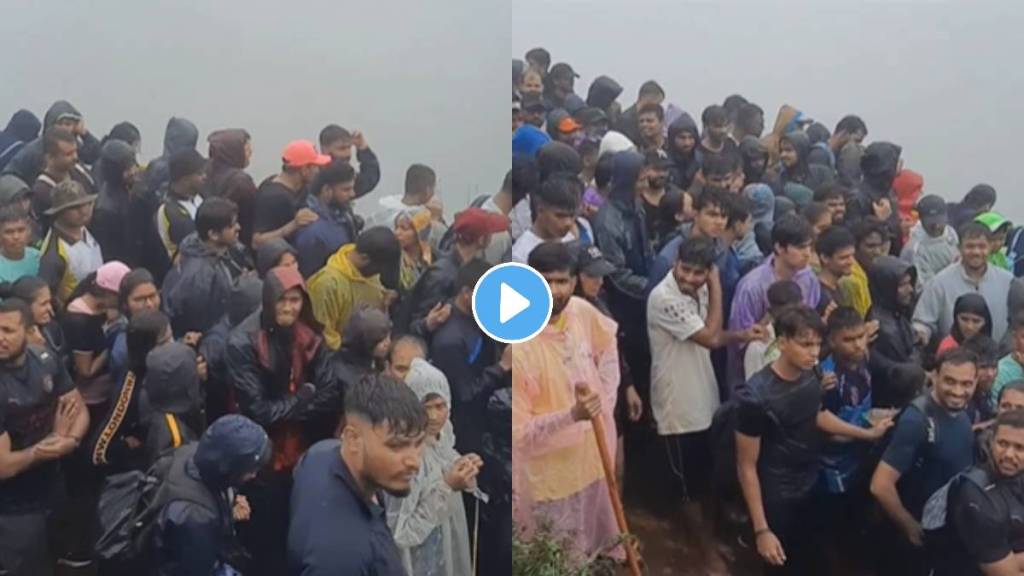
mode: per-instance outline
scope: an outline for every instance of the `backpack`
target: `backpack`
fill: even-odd
[[[738,418],[739,401],[733,396],[719,407],[713,417],[709,433],[713,455],[713,465],[712,476],[714,484],[722,496],[728,498],[740,497],[741,491],[738,476],[736,443],[735,436]],[[778,429],[782,430],[781,423],[773,412],[766,406],[766,412],[769,418]],[[755,387],[747,387],[753,394],[757,395]]]
[[[925,534],[925,546],[930,556],[935,559],[935,565],[944,567],[944,573],[953,574],[970,574],[976,572],[976,565],[971,559],[959,536],[950,511],[963,486],[969,482],[986,491],[994,485],[987,471],[981,467],[973,467],[958,474],[928,498],[923,511],[921,523]]]
[[[454,244],[454,231],[452,227],[449,227],[442,236],[438,243],[438,248],[440,252],[449,252],[452,248]],[[484,194],[477,197],[472,201],[468,207],[477,208],[481,208],[492,196]]]

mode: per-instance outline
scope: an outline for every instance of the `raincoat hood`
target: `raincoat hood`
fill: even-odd
[[[789,142],[793,147],[797,155],[797,164],[791,168],[787,168],[787,171],[800,170],[806,170],[807,164],[807,160],[811,147],[810,139],[806,133],[798,131],[794,131],[783,135],[779,140]]]
[[[276,238],[261,244],[256,250],[256,263],[258,275],[262,278],[266,276],[267,272],[271,269],[277,266],[280,259],[284,254],[289,253],[297,257],[297,251],[285,240],[281,238]]]
[[[744,189],[744,193],[751,202],[751,216],[754,223],[762,223],[770,227],[772,226],[774,221],[775,197],[771,187],[766,184],[760,183],[748,185]]]
[[[183,257],[198,258],[218,258],[218,254],[213,250],[204,242],[200,240],[197,233],[192,233],[184,239],[179,247],[179,251]]]
[[[513,156],[519,156],[534,157],[541,148],[552,140],[549,136],[537,127],[528,124],[524,124],[517,129],[513,134],[512,139],[512,150]]]
[[[195,149],[198,141],[198,129],[194,123],[187,119],[179,117],[171,117],[168,121],[165,131],[163,146],[163,155],[169,157],[178,152],[191,149]]]
[[[200,389],[195,350],[179,342],[169,342],[150,351],[146,359],[146,373],[144,387],[150,408],[157,413],[170,413],[181,416],[192,414],[201,411],[203,404],[203,399]]]
[[[601,75],[594,79],[589,88],[586,101],[586,105],[604,109],[606,109],[614,103],[623,91],[623,87],[611,77],[605,75]]]
[[[548,142],[537,152],[537,163],[540,175],[540,181],[544,182],[547,178],[556,173],[563,172],[568,173],[574,176],[578,175],[582,169],[582,164],[579,154],[569,145],[559,142]]]
[[[0,206],[9,204],[19,199],[23,196],[31,193],[31,189],[26,183],[16,176],[11,174],[0,175]]]
[[[232,290],[228,304],[228,320],[232,328],[237,326],[261,306],[263,281],[250,275],[239,277]]]
[[[990,310],[983,296],[977,293],[967,293],[959,297],[955,302],[953,314],[953,327],[951,332],[957,342],[963,343],[964,339],[956,319],[959,314],[963,313],[977,315],[985,319],[985,325],[982,329],[982,334],[991,337],[992,333],[993,324]]]
[[[636,184],[644,162],[644,157],[636,151],[629,150],[616,154],[613,160],[613,167],[611,185],[611,190],[609,194],[609,199],[617,204],[626,211],[635,211],[635,192]]]
[[[79,121],[82,117],[81,113],[71,104],[65,100],[58,100],[50,107],[44,117],[44,130],[51,127],[63,118],[73,118]]]
[[[299,289],[303,296],[303,306],[298,320],[317,332],[323,329],[314,316],[308,291],[297,267],[276,267],[269,270],[264,279],[262,289],[262,303],[261,326],[266,329],[276,328],[275,309],[277,303],[286,292],[292,289]]]
[[[684,132],[692,134],[695,140],[695,144],[693,149],[690,154],[690,158],[695,154],[700,141],[699,131],[695,121],[688,113],[684,112],[669,125],[667,135],[666,146],[669,156],[674,160],[683,158],[682,154],[675,148],[675,137]]]
[[[901,314],[910,311],[905,309],[899,304],[898,295],[898,286],[902,277],[909,272],[911,276],[911,282],[916,285],[916,270],[911,264],[901,259],[887,255],[877,257],[867,272],[868,281],[872,300],[872,305],[893,314]]]
[[[23,142],[28,142],[39,136],[41,124],[38,118],[30,111],[22,109],[14,113],[8,123],[4,131],[9,136]]]
[[[269,461],[271,452],[271,442],[263,428],[251,420],[241,415],[231,414],[219,418],[202,435],[192,461],[205,484],[222,489],[238,484],[245,475],[258,471]]]
[[[608,153],[612,154],[629,150],[635,150],[635,144],[626,136],[620,132],[612,131],[608,131],[602,138],[599,147],[599,158]]]
[[[802,208],[813,201],[814,191],[805,185],[793,182],[785,183],[784,190],[784,196],[793,202],[798,208]]]
[[[923,176],[915,171],[904,169],[897,175],[892,184],[892,188],[897,198],[901,215],[908,218],[919,200],[923,191],[924,183]]]
[[[209,157],[212,164],[221,164],[239,169],[246,168],[245,153],[245,145],[250,139],[249,133],[241,129],[216,130],[208,136],[209,148]]]
[[[391,321],[384,312],[376,308],[366,307],[354,312],[345,328],[345,337],[342,344],[342,352],[348,359],[357,361],[368,365],[373,363],[373,357],[374,348],[390,334],[392,327]]]
[[[897,173],[900,155],[902,150],[900,146],[886,142],[874,142],[867,146],[861,158],[861,169],[863,180],[881,190],[890,190]]]
[[[425,360],[416,357],[411,363],[409,372],[405,380],[406,385],[415,393],[421,403],[431,394],[439,395],[451,407],[451,394],[449,384],[444,374]]]
[[[758,138],[748,135],[743,138],[739,145],[739,151],[743,165],[743,169],[747,183],[753,183],[761,180],[768,166],[768,152]],[[759,160],[761,162],[759,166],[755,165]]]

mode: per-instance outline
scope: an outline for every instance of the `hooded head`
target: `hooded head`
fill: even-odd
[[[796,204],[788,196],[775,196],[774,207],[773,222],[777,222],[786,216],[795,213],[796,209]]]
[[[198,376],[195,351],[188,346],[179,342],[171,342],[158,346],[150,351],[146,359],[146,375],[144,384],[149,406],[155,413],[171,413],[179,416],[192,415],[202,411],[203,401]]]
[[[609,76],[601,75],[594,79],[588,90],[586,105],[596,107],[604,110],[611,106],[621,94],[623,90],[622,86]]]
[[[130,187],[132,182],[125,180],[125,173],[137,165],[135,149],[127,142],[117,139],[109,139],[102,147],[100,156],[103,174],[103,181],[119,186]]]
[[[775,200],[776,200],[772,189],[766,184],[758,183],[749,185],[744,188],[744,195],[750,200],[751,206],[751,216],[754,223],[763,223],[771,228],[774,222]]]
[[[204,483],[217,489],[223,489],[241,484],[250,475],[254,474],[269,462],[271,451],[271,441],[261,426],[241,415],[231,414],[219,418],[204,432],[199,442],[192,461]]]
[[[620,132],[612,131],[608,131],[602,138],[599,146],[599,150],[598,154],[599,158],[603,157],[607,154],[613,154],[624,151],[631,150],[635,150],[635,144],[626,136]]]
[[[902,150],[900,146],[887,142],[874,142],[867,146],[861,159],[861,170],[864,180],[878,189],[886,191],[890,190],[898,170],[900,155]]]
[[[166,126],[163,144],[164,155],[169,157],[176,153],[186,150],[195,149],[198,141],[198,129],[194,123],[187,119],[179,117],[171,117]]]
[[[992,334],[992,319],[991,314],[984,297],[977,293],[968,293],[958,297],[954,305],[953,318],[953,326],[951,333],[954,338],[958,343],[962,344],[969,338],[961,330],[959,315],[966,314],[979,317],[984,320],[984,325],[979,333],[991,338]]]
[[[921,196],[923,191],[924,183],[923,177],[915,171],[904,169],[895,177],[892,186],[893,191],[897,197],[900,213],[906,217],[910,215]]]
[[[38,137],[41,129],[41,124],[38,118],[30,111],[22,109],[14,113],[8,123],[4,131],[9,136],[23,142],[28,142]]]
[[[256,261],[257,271],[260,278],[264,278],[269,270],[282,265],[281,260],[285,254],[292,254],[292,263],[296,263],[297,252],[287,241],[281,238],[276,238],[261,244],[256,250]]]
[[[668,129],[666,142],[669,155],[674,159],[689,158],[693,158],[700,140],[699,130],[695,121],[689,114],[684,112],[669,125]],[[687,133],[692,137],[694,144],[688,154],[685,154],[678,149],[676,142],[676,138],[682,133]]]
[[[228,320],[234,328],[261,307],[263,282],[259,278],[244,274],[234,285],[228,304]]]
[[[559,142],[549,142],[542,147],[537,154],[537,163],[540,175],[540,181],[543,182],[554,173],[564,172],[577,176],[582,169],[582,162],[578,153],[569,145]]]
[[[208,136],[209,148],[209,157],[212,164],[220,164],[239,169],[244,169],[248,164],[248,159],[246,151],[246,145],[250,140],[250,136],[247,131],[239,129],[216,130]]]
[[[437,399],[443,400],[445,407],[444,412],[431,409],[427,409],[427,426],[428,436],[441,435],[443,443],[454,445],[453,428],[447,416],[452,404],[450,388],[447,378],[442,372],[425,360],[416,357],[411,363],[409,372],[404,381],[407,386],[414,392],[421,403],[425,403]]]
[[[6,206],[25,198],[30,195],[31,189],[26,183],[16,176],[12,174],[0,175],[0,207]]]
[[[973,187],[965,196],[962,202],[963,206],[982,212],[988,211],[995,205],[997,197],[996,190],[991,186],[987,184],[978,184]]]
[[[813,190],[802,184],[793,182],[785,183],[784,190],[785,197],[792,201],[797,208],[802,208],[812,202],[814,193]]]
[[[364,307],[354,312],[350,318],[344,332],[345,337],[342,344],[342,350],[346,357],[351,360],[356,359],[368,364],[373,364],[375,348],[382,342],[389,338],[392,327],[391,321],[384,312],[376,308]]]
[[[794,131],[783,135],[780,139],[780,150],[785,144],[783,143],[788,143],[795,153],[795,165],[784,167],[785,172],[789,173],[806,171],[807,167],[807,160],[811,147],[810,140],[806,133],[798,131]],[[780,151],[784,163],[785,158]]]
[[[58,100],[48,110],[44,117],[44,130],[53,126],[63,120],[72,121],[76,122],[82,119],[82,115],[75,107],[65,100]]]
[[[262,303],[261,326],[268,330],[282,327],[279,321],[278,305],[290,290],[298,290],[301,296],[301,309],[296,312],[293,307],[286,306],[281,315],[287,318],[289,328],[300,322],[317,332],[323,329],[313,315],[312,305],[305,285],[297,267],[275,267],[268,271],[264,279],[262,290]]]
[[[108,134],[102,140],[103,144],[112,140],[119,140],[128,144],[135,150],[139,150],[141,145],[141,134],[137,126],[127,121],[123,121],[113,126]]]
[[[761,181],[767,168],[769,155],[767,151],[760,140],[753,136],[745,136],[739,144],[739,150],[741,157],[746,183],[755,183]]]
[[[622,208],[632,211],[634,207],[635,191],[638,178],[644,164],[644,157],[636,151],[629,150],[617,153],[614,157],[611,185],[609,199],[616,203]]]
[[[550,137],[537,127],[528,124],[524,124],[517,129],[513,134],[512,139],[512,150],[513,156],[522,156],[533,158],[544,145],[551,141]]]
[[[909,313],[913,298],[913,293],[916,282],[916,269],[910,264],[899,258],[887,255],[883,255],[875,259],[867,272],[870,291],[873,306],[893,314],[904,314]],[[905,276],[909,276],[909,285],[905,284],[901,287],[902,280]]]

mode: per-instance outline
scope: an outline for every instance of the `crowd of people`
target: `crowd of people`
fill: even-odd
[[[407,167],[403,191],[375,199],[365,198],[380,182],[380,164],[365,135],[331,123],[320,132],[318,142],[299,139],[268,153],[243,129],[213,129],[200,149],[198,126],[177,116],[167,122],[162,156],[141,163],[139,130],[130,122],[118,123],[100,140],[87,127],[85,116],[67,101],[57,101],[40,120],[29,110],[18,110],[0,136],[0,572],[11,576],[159,574],[163,576],[397,574],[464,576],[509,573],[512,551],[511,371],[509,361],[472,319],[471,293],[479,278],[506,253],[490,249],[510,244],[508,211],[535,186],[536,173],[510,172],[497,192],[448,217],[437,193],[438,175],[424,163]],[[257,181],[247,168],[254,153],[280,155],[281,171]],[[125,494],[151,504],[125,527],[111,520],[133,505]]]
[[[530,264],[548,280],[553,296],[552,321],[536,339],[507,348],[512,377],[513,516],[519,538],[556,537],[581,563],[626,557],[594,431],[603,428],[624,480],[627,500],[679,515],[687,529],[665,537],[687,542],[704,574],[732,574],[746,548],[767,574],[1015,575],[1024,567],[1024,404],[1024,231],[998,213],[996,190],[980,183],[955,204],[926,191],[924,176],[904,166],[898,144],[869,140],[866,120],[851,113],[829,128],[791,105],[783,106],[766,134],[764,109],[739,94],[690,113],[675,105],[656,80],[645,82],[631,103],[616,80],[601,74],[579,95],[576,70],[537,47],[513,62],[512,171],[537,175],[528,200],[511,210],[510,259]]]

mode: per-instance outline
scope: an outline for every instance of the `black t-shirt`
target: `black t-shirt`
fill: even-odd
[[[803,373],[797,381],[786,381],[777,376],[770,365],[754,375],[738,393],[737,430],[744,435],[761,438],[758,471],[764,500],[784,500],[801,498],[809,494],[819,473],[822,435],[817,427],[816,420],[821,407],[821,389],[819,380],[810,372]]]
[[[21,367],[0,369],[0,435],[9,434],[12,452],[30,448],[52,432],[58,398],[74,389],[73,382],[58,358],[46,349],[29,348],[25,362]],[[0,515],[37,511],[49,507],[62,487],[58,461],[51,461],[36,465],[9,479],[0,481]]]
[[[990,564],[1002,560],[1012,553],[1024,553],[1024,486],[1020,478],[998,480],[989,487],[982,487],[969,480],[962,480],[951,506],[953,524],[971,559],[976,564]]]
[[[707,158],[718,155],[738,155],[738,145],[730,138],[726,137],[720,150],[714,151],[705,147],[703,139],[698,143],[699,149],[699,153],[702,158]]]
[[[67,347],[72,352],[78,352],[99,354],[107,348],[107,343],[103,328],[106,320],[104,315],[93,315],[76,312],[67,312],[64,317],[62,324]]]
[[[257,190],[254,201],[254,215],[253,230],[257,233],[264,233],[276,230],[284,226],[294,219],[299,207],[299,199],[301,195],[271,178],[264,181]]]

